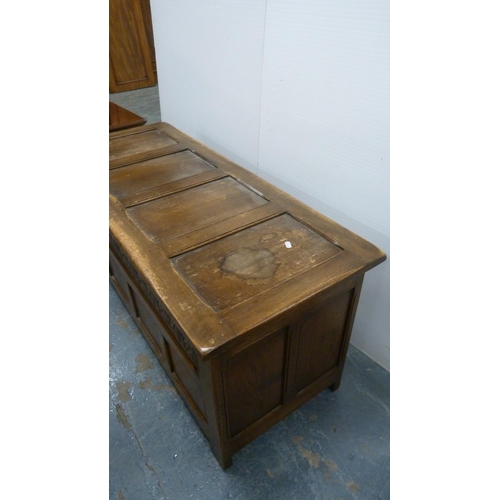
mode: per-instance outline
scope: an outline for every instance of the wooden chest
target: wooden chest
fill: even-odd
[[[386,259],[384,253],[368,242],[167,124],[160,123],[110,134],[110,280],[209,441],[213,453],[224,469],[231,465],[233,454],[325,388],[335,389],[339,386],[364,273]]]

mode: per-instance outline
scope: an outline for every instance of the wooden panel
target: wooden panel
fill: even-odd
[[[116,160],[125,157],[153,151],[164,148],[177,143],[171,138],[158,129],[144,129],[144,131],[139,132],[123,137],[114,137],[110,138],[109,153],[110,160]]]
[[[190,151],[183,151],[178,153],[153,159],[112,170],[109,176],[109,191],[120,199],[149,189],[181,179],[205,172],[217,169]]]
[[[349,292],[326,302],[309,313],[299,326],[299,340],[295,386],[296,393],[300,391],[339,365],[339,360],[343,341],[346,331],[353,294],[352,289]]]
[[[216,310],[221,310],[238,304],[296,276],[306,272],[321,263],[336,256],[342,250],[288,215],[284,214],[192,251],[173,259],[174,264],[184,277],[203,298]]]
[[[227,176],[224,172],[217,169],[213,169],[189,177],[185,177],[175,181],[164,184],[160,184],[140,192],[121,198],[122,205],[128,208],[147,202],[181,191],[213,181]]]
[[[131,311],[130,304],[130,298],[128,292],[128,281],[127,276],[114,254],[110,250],[109,255],[110,279],[121,298],[124,302],[129,312]]]
[[[144,21],[145,31],[149,49],[149,53],[151,60],[153,70],[155,74],[157,70],[156,63],[156,54],[154,42],[153,29],[152,18],[150,4],[150,0],[140,0],[143,19]]]
[[[202,416],[206,419],[206,414],[203,396],[201,389],[199,378],[186,362],[184,357],[180,354],[178,350],[174,345],[170,344],[170,353],[172,365],[172,371],[178,379]]]
[[[163,326],[154,313],[152,309],[142,297],[140,292],[134,294],[134,299],[137,316],[137,320],[139,320],[147,331],[151,338],[149,340],[153,342],[157,356],[162,357],[166,359],[166,352],[164,336],[163,332],[165,331]]]
[[[152,61],[140,0],[109,0],[109,24],[110,92],[116,92],[127,91],[156,85],[156,77],[153,70]]]
[[[148,237],[161,244],[162,240],[168,240],[251,210],[267,203],[267,201],[230,177],[226,177],[188,190],[148,202],[128,209],[128,214],[136,224]]]
[[[174,257],[181,254],[221,238],[238,232],[259,222],[273,218],[283,213],[283,208],[271,202],[257,208],[192,232],[170,241],[161,247],[169,257]]]
[[[227,367],[224,375],[228,421],[231,436],[233,437],[257,421],[282,404],[284,378],[286,337],[287,329],[285,328],[233,356],[227,362]]]

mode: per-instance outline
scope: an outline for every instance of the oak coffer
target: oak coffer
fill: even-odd
[[[110,134],[110,280],[207,438],[213,453],[224,469],[231,465],[232,454],[324,389],[334,390],[339,386],[364,274],[387,258],[378,248],[253,174],[167,124],[159,123]]]

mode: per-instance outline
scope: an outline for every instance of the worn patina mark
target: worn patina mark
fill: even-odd
[[[225,272],[239,277],[245,279],[265,279],[273,276],[280,264],[275,262],[274,254],[265,248],[255,249],[244,247],[234,252],[228,254],[223,258],[220,269]]]
[[[277,235],[277,233],[271,233],[263,235],[260,239],[260,241],[263,242],[270,240],[276,237]]]

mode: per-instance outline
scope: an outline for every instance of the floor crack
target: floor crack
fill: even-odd
[[[146,454],[142,444],[137,434],[130,423],[122,405],[115,403],[113,403],[116,409],[118,419],[132,436],[134,441],[136,442],[140,450],[143,457],[146,468],[149,470],[156,480],[162,499],[166,498],[166,496],[161,485],[160,479],[155,469],[150,463],[149,458]],[[153,491],[153,498],[157,498]],[[148,486],[149,488],[149,481],[147,481]]]

